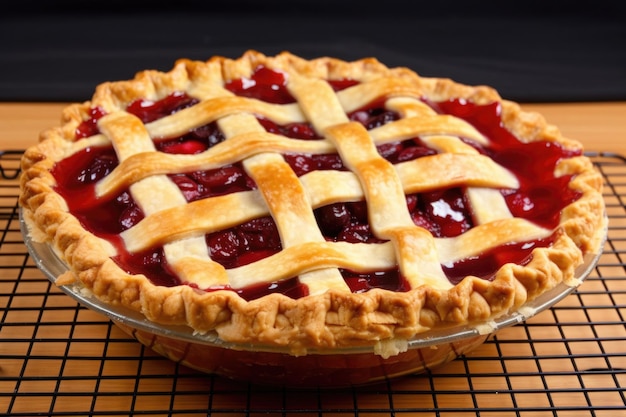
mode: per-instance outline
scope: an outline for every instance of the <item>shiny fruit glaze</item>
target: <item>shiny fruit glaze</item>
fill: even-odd
[[[568,187],[570,176],[555,178],[553,174],[555,164],[561,159],[579,155],[578,151],[567,150],[558,144],[547,142],[522,143],[502,126],[499,103],[480,106],[463,100],[452,100],[444,102],[425,102],[439,113],[450,114],[468,121],[490,140],[490,147],[467,142],[516,174],[520,182],[519,190],[501,190],[511,211],[517,217],[525,218],[549,229],[558,226],[561,210],[580,196]],[[58,183],[56,191],[65,198],[71,211],[87,229],[117,245],[119,255],[114,259],[120,267],[130,273],[145,273],[155,284],[169,286],[181,284],[168,269],[161,248],[132,254],[125,251],[118,233],[131,227],[144,217],[127,190],[107,201],[99,201],[94,194],[94,184],[114,169],[118,162],[112,147],[86,149],[58,163],[52,171]],[[281,251],[281,242],[273,220],[268,216],[232,228],[205,235],[211,258],[228,268],[244,265]],[[427,229],[436,237],[454,237],[473,227],[472,213],[467,203],[463,187],[406,196],[407,206],[415,223]],[[352,242],[381,243],[380,239],[372,234],[367,219],[367,208],[365,202],[335,203],[313,211],[326,240]],[[239,163],[208,171],[170,175],[188,201],[229,193],[255,189],[256,185]],[[503,263],[512,262],[522,264],[529,262],[532,249],[551,245],[552,238],[535,241],[505,245],[473,258],[442,266],[451,282],[457,283],[466,275],[475,275],[490,280]],[[260,67],[251,78],[232,81],[224,87],[237,95],[282,104],[295,102],[286,87],[285,74]],[[205,151],[225,139],[215,122],[195,129],[180,137],[155,140],[155,147],[161,152],[191,154]],[[197,100],[183,93],[174,93],[158,101],[138,100],[130,104],[126,110],[147,123],[196,104]],[[397,291],[407,290],[404,280],[396,269],[362,274],[344,270],[342,274],[353,292],[363,292],[373,288],[382,288]],[[286,153],[284,158],[299,176],[314,170],[346,170],[337,154],[317,155]],[[378,146],[379,153],[393,164],[437,153],[417,138]],[[281,292],[295,299],[308,293],[295,278],[266,286],[250,287],[237,292],[246,299],[254,299],[272,292]],[[351,120],[361,122],[368,130],[398,119],[398,115],[383,108],[380,104],[373,103],[348,115]],[[308,123],[299,123],[280,126],[261,117],[259,121],[267,131],[292,138],[311,140],[321,139]],[[93,108],[88,117],[76,130],[76,140],[98,133],[97,120],[105,114],[100,108]],[[355,84],[352,79],[329,82],[337,91]]]

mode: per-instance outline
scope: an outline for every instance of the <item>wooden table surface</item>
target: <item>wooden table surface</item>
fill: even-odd
[[[595,274],[586,280],[579,295],[567,297],[553,313],[543,312],[525,323],[499,331],[496,341],[482,346],[463,360],[454,361],[425,378],[418,376],[371,388],[348,390],[304,392],[250,386],[199,376],[149,352],[102,317],[88,311],[77,310],[71,299],[47,283],[31,260],[29,270],[24,270],[25,251],[13,208],[15,197],[9,196],[0,217],[6,234],[0,244],[0,375],[0,415],[32,415],[47,412],[51,415],[130,415],[129,410],[144,413],[153,409],[155,415],[180,415],[154,411],[179,409],[182,415],[263,415],[272,410],[284,416],[395,415],[400,411],[422,416],[466,415],[476,409],[493,411],[487,415],[580,416],[617,416],[625,409],[626,337],[623,315],[626,304],[626,274],[620,251],[626,252],[626,215],[621,197],[607,194],[607,205],[612,224],[609,234],[611,246],[604,254]],[[558,126],[565,136],[581,141],[589,151],[601,151],[626,155],[626,102],[610,103],[526,104],[523,109],[541,112],[549,122]],[[0,103],[0,150],[21,150],[35,143],[41,130],[58,124],[63,103]],[[626,173],[626,164],[619,162],[613,165]]]

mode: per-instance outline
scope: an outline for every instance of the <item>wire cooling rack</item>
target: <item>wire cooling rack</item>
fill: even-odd
[[[126,335],[107,319],[82,307],[51,285],[29,257],[21,236],[17,211],[19,152],[0,152],[0,414],[15,416],[198,416],[255,416],[262,415],[303,416],[557,416],[562,417],[626,415],[626,208],[626,159],[616,155],[589,154],[605,179],[605,197],[610,224],[605,250],[596,268],[580,288],[558,304],[522,324],[502,330],[474,351],[444,366],[423,374],[409,376],[366,387],[301,391],[288,388],[252,385],[198,373],[159,356]]]

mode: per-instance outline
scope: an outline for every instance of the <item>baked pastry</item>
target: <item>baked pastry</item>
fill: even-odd
[[[573,272],[585,254],[599,252],[605,223],[601,178],[576,142],[565,138],[539,115],[522,111],[517,104],[502,99],[492,88],[461,85],[448,79],[424,78],[405,68],[390,69],[372,58],[348,63],[334,58],[306,60],[285,52],[271,58],[251,50],[238,59],[215,57],[205,62],[179,60],[170,72],[142,71],[133,80],[100,84],[90,102],[68,106],[60,126],[44,132],[39,143],[24,152],[20,202],[32,239],[49,243],[70,268],[57,282],[62,285],[78,282],[102,301],[135,309],[153,322],[188,326],[199,332],[215,332],[225,341],[287,347],[295,354],[341,346],[372,345],[386,356],[405,341],[432,329],[464,323],[483,322],[516,309],[561,282],[577,285]]]

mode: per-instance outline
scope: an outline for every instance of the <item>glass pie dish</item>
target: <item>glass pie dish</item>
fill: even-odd
[[[380,347],[368,346],[308,351],[306,355],[295,356],[286,349],[269,346],[225,342],[214,333],[200,334],[187,327],[161,325],[148,320],[136,311],[108,304],[99,300],[79,284],[60,286],[61,290],[86,308],[104,315],[123,331],[153,351],[169,359],[201,372],[254,383],[272,384],[303,388],[336,387],[370,384],[389,378],[424,372],[449,362],[479,346],[499,330],[518,324],[551,307],[575,290],[592,271],[601,255],[601,251],[586,256],[583,264],[577,268],[574,279],[560,284],[524,305],[516,311],[484,322],[433,330],[406,341],[395,341],[397,354],[389,356],[380,352]],[[20,226],[26,246],[36,265],[53,284],[68,268],[49,245],[32,240],[20,210]]]

